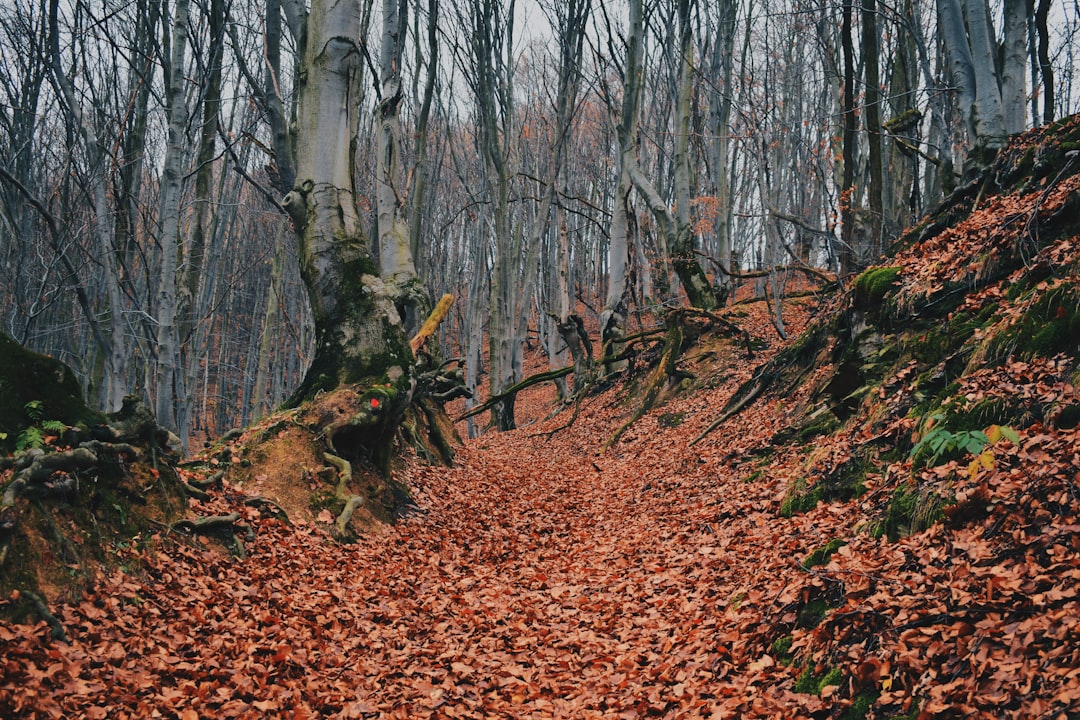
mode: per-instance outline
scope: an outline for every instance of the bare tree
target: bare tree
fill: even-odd
[[[395,400],[384,409],[387,419],[406,402],[412,359],[391,289],[381,280],[357,211],[355,184],[355,139],[358,132],[364,62],[361,40],[365,13],[359,3],[316,0],[307,14],[297,117],[296,167],[297,185],[282,202],[292,217],[299,245],[300,266],[315,325],[315,357],[293,401],[312,397],[317,392],[360,381],[391,383]]]

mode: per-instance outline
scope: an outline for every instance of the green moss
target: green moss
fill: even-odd
[[[943,507],[946,503],[945,499],[934,493],[921,493],[917,487],[904,485],[895,489],[883,520],[874,526],[871,533],[874,537],[885,537],[894,542],[903,536],[924,530],[944,517]]]
[[[825,599],[819,598],[807,603],[799,610],[797,620],[798,626],[804,629],[812,629],[818,626],[830,608]]]
[[[808,665],[803,671],[798,678],[795,685],[795,692],[803,694],[816,694],[817,690],[817,680],[814,675],[813,671],[813,667]]]
[[[1060,353],[1080,357],[1080,289],[1072,285],[1057,288],[1044,294],[1032,303],[1019,321],[993,339],[990,346],[990,355],[997,360],[1015,354],[1021,357],[1051,357]]]
[[[822,499],[822,489],[819,485],[809,489],[805,478],[800,478],[793,483],[781,504],[780,513],[783,517],[789,518],[798,513],[805,512],[814,508]]]
[[[859,276],[854,283],[855,293],[853,302],[856,309],[868,310],[879,308],[887,294],[896,287],[898,276],[903,268],[886,266],[870,268]]]
[[[820,675],[814,674],[812,665],[808,665],[800,675],[795,684],[795,691],[804,694],[820,695],[824,688],[831,685],[838,685],[842,682],[843,674],[839,668],[833,668]]]
[[[851,458],[817,480],[811,488],[806,478],[798,478],[789,488],[781,504],[780,513],[782,517],[791,517],[796,514],[809,511],[823,501],[845,501],[860,496],[865,489],[863,481],[869,466],[869,460],[861,453],[856,453]]]
[[[836,415],[830,412],[826,412],[811,422],[798,429],[797,438],[800,443],[804,444],[816,437],[833,433],[842,425]]]
[[[986,428],[992,425],[1025,425],[1028,418],[1024,417],[1027,411],[1013,398],[986,398],[965,409],[957,402],[947,402],[942,406],[943,416],[938,426],[952,432]]]
[[[920,703],[917,698],[913,698],[909,709],[905,712],[888,716],[890,720],[917,720],[920,715]]]
[[[863,720],[869,713],[879,696],[879,692],[866,692],[856,695],[851,706],[841,715],[841,720]]]
[[[815,549],[804,559],[803,564],[806,567],[810,567],[827,564],[832,555],[841,547],[846,546],[846,542],[837,538],[830,540],[824,545]]]
[[[771,652],[778,663],[784,666],[789,666],[793,661],[793,657],[791,653],[791,648],[793,641],[793,636],[787,635],[776,639],[772,644]]]
[[[309,507],[316,514],[325,509],[337,514],[341,512],[345,505],[344,501],[338,498],[332,488],[320,487],[313,492],[309,499]]]

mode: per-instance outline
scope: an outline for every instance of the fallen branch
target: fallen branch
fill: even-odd
[[[569,375],[573,372],[573,366],[568,366],[560,369],[548,371],[531,376],[500,393],[492,396],[485,402],[469,410],[457,418],[455,422],[467,419],[488,410],[502,400],[513,395],[522,390],[537,384]]]
[[[837,279],[833,276],[810,266],[798,264],[794,265],[777,265],[766,269],[754,271],[736,271],[727,268],[715,258],[700,251],[695,251],[695,253],[711,261],[723,275],[737,279],[755,279],[770,276],[773,272],[786,271],[797,271],[819,280],[827,285],[836,283]],[[782,217],[778,215],[779,219],[788,220],[787,216]]]

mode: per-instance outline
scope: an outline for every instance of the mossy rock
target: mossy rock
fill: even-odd
[[[875,310],[880,308],[884,299],[898,284],[897,280],[902,269],[901,267],[887,266],[871,268],[865,271],[854,282],[854,292],[853,304],[854,308],[860,310]]]
[[[55,359],[28,350],[4,335],[0,334],[0,452],[5,454],[13,452],[18,434],[31,425],[31,418],[27,417],[24,407],[32,401],[40,402],[42,419],[58,421],[70,426],[101,424],[104,418],[86,406],[81,387],[70,368]]]

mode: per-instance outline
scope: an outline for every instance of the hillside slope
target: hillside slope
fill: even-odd
[[[214,544],[161,538],[157,550],[117,549],[139,572],[111,574],[86,601],[56,609],[71,643],[50,642],[47,627],[0,626],[0,715],[7,717],[340,717],[607,718],[611,717],[1080,718],[1080,421],[1078,311],[1080,159],[1073,155],[1080,125],[1073,120],[1022,138],[988,175],[956,194],[940,214],[912,232],[889,265],[866,272],[844,296],[788,305],[789,327],[806,332],[747,361],[741,347],[719,338],[702,338],[681,361],[694,380],[600,451],[634,409],[622,386],[589,399],[567,429],[565,414],[468,444],[451,470],[410,462],[401,474],[419,508],[402,520],[341,547],[312,523],[282,521],[266,506],[250,507],[231,484],[191,507],[203,516],[238,512],[253,530],[242,562],[228,558]],[[759,303],[737,307],[729,317],[767,342],[765,308]],[[520,407],[547,411],[542,391]]]

